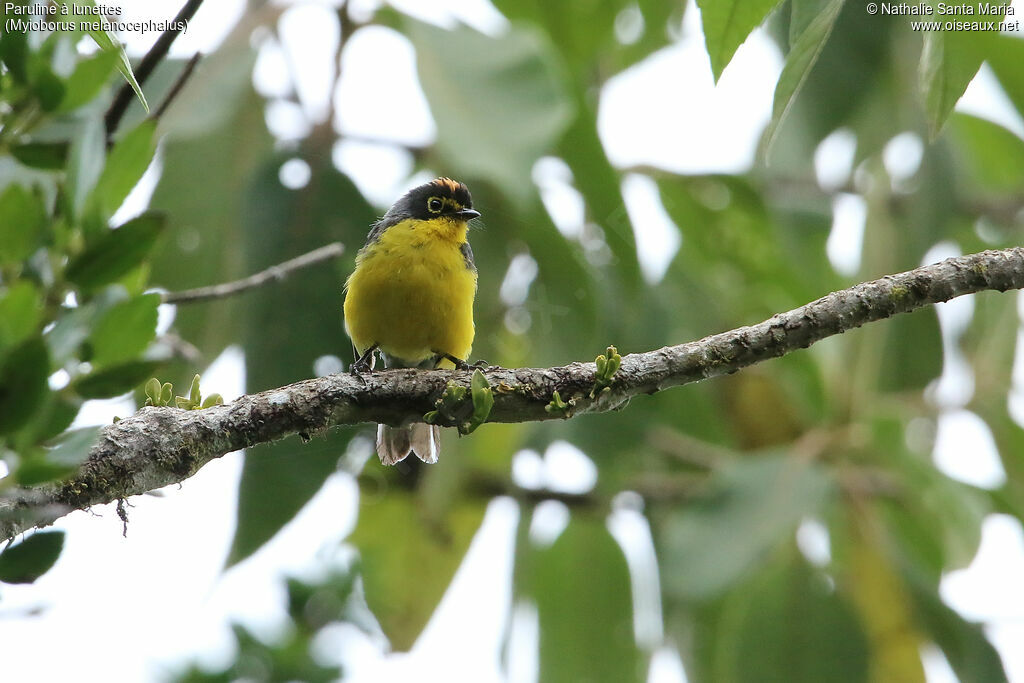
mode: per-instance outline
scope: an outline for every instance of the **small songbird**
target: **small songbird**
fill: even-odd
[[[345,328],[354,345],[356,360],[351,371],[373,370],[376,352],[380,353],[387,368],[412,368],[465,367],[474,339],[473,305],[478,279],[472,251],[467,240],[468,222],[481,214],[472,208],[471,194],[464,184],[443,177],[414,188],[402,197],[371,228],[366,243],[357,255],[355,269],[347,280],[344,306]],[[413,453],[422,461],[435,464],[439,456],[440,428],[420,422],[398,427],[378,425],[377,451],[383,465],[393,465]]]

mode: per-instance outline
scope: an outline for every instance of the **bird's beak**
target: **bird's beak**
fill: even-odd
[[[455,216],[464,221],[468,221],[476,218],[482,215],[478,211],[471,209],[462,209],[456,212],[455,211]]]

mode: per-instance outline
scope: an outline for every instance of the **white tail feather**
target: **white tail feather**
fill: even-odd
[[[377,453],[383,465],[393,465],[403,460],[411,453],[415,454],[419,459],[426,463],[433,464],[437,462],[440,449],[440,429],[436,426],[423,423],[415,423],[408,426],[400,427],[392,427],[385,425],[378,425],[377,442]]]

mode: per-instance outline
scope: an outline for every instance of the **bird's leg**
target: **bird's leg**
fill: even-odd
[[[467,370],[470,366],[466,361],[446,352],[435,352],[436,359],[435,366],[441,359],[446,359],[453,363],[458,370]]]
[[[443,352],[436,352],[437,360],[446,359],[452,362],[457,370],[467,370],[475,368],[484,369],[490,365],[484,360],[479,360],[471,364],[464,360],[456,357],[451,354]]]
[[[373,354],[378,348],[379,344],[374,344],[363,353],[350,367],[350,373],[357,375],[368,371],[372,371],[373,367]]]

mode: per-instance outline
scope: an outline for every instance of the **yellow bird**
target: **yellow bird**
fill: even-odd
[[[465,367],[474,339],[473,305],[477,284],[477,274],[470,245],[467,240],[468,222],[481,214],[472,208],[471,194],[465,185],[447,178],[439,178],[410,190],[371,228],[366,243],[357,255],[355,269],[347,280],[344,305],[345,329],[352,341],[357,359],[351,370],[356,373],[374,369],[375,352],[380,352],[386,368],[410,368]],[[413,453],[423,462],[436,463],[439,454],[440,428],[421,422],[399,427],[378,425],[377,451],[383,465],[393,465]]]

